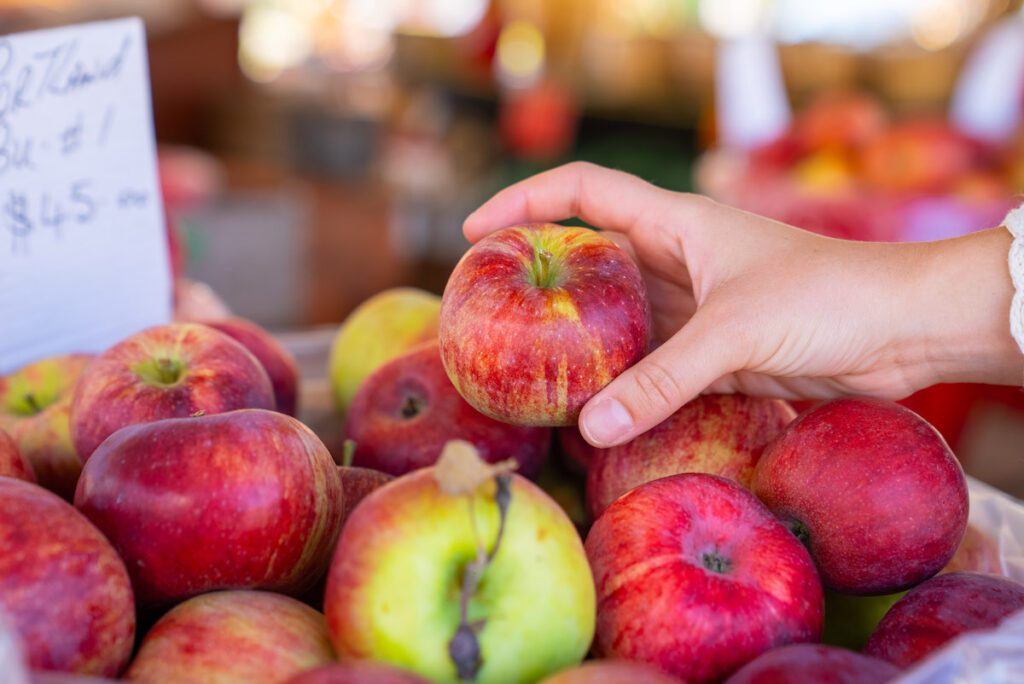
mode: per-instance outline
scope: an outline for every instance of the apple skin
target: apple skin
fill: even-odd
[[[783,400],[747,397],[743,395],[703,395],[688,403],[659,425],[628,443],[608,449],[599,450],[588,472],[587,499],[591,514],[595,519],[619,496],[645,482],[684,472],[700,472],[727,477],[748,488],[756,464],[765,448],[796,416],[795,411]]]
[[[595,651],[599,656],[645,662],[688,682],[717,682],[768,649],[795,642],[816,641],[821,633],[823,617],[823,591],[808,551],[750,492],[726,478],[690,472],[644,483],[615,501],[593,525],[585,544],[595,579],[598,601]]]
[[[126,674],[126,679],[143,684],[189,684],[193,682],[209,682],[247,684],[278,684],[305,670],[333,662],[334,655],[323,615],[305,604],[283,595],[258,591],[220,591],[196,596],[176,606],[160,619],[147,634]]]
[[[963,632],[995,628],[1005,618],[1024,607],[1024,585],[1003,577],[978,573],[961,572],[944,574],[930,579],[911,590],[893,606],[882,620],[864,648],[865,653],[888,661],[902,668],[906,668],[926,657]]]
[[[68,503],[39,486],[11,478],[0,477],[0,561],[0,609],[21,640],[28,666],[34,669],[63,671],[81,674],[116,677],[127,662],[133,646],[136,621],[132,588],[125,565],[102,534]]]
[[[106,440],[85,465],[75,498],[75,505],[109,538],[128,566],[138,601],[144,605],[163,605],[216,589],[265,589],[299,596],[323,574],[338,534],[343,498],[337,467],[326,448],[310,430],[295,419],[273,411],[250,409],[208,416],[170,419],[123,428]]]
[[[381,663],[367,660],[350,660],[306,671],[291,678],[284,684],[432,684],[429,680],[407,671]]]
[[[940,573],[963,572],[974,572],[999,575],[1003,573],[998,546],[992,537],[973,525],[968,524],[962,540],[954,555]]]
[[[345,437],[356,442],[353,464],[399,475],[434,465],[447,441],[458,439],[468,441],[476,447],[485,461],[493,463],[509,458],[517,460],[520,474],[531,479],[535,478],[548,455],[551,439],[551,429],[510,425],[481,414],[460,396],[445,373],[437,342],[425,344],[387,363],[366,379],[350,403],[346,421]]]
[[[477,545],[470,510],[475,511],[478,534],[491,548],[499,522],[492,481],[471,497],[443,494],[430,467],[402,476],[374,491],[355,509],[342,532],[329,574],[324,609],[339,658],[366,658],[394,664],[441,683],[456,683],[456,670],[447,650],[459,624],[458,585],[462,567],[476,557]],[[506,528],[498,552],[484,573],[480,588],[469,604],[469,620],[487,619],[478,635],[483,662],[475,681],[481,684],[533,681],[580,662],[591,644],[594,626],[594,585],[581,542],[575,528],[555,502],[525,478],[511,474]]]
[[[239,342],[256,357],[267,373],[273,388],[276,410],[295,417],[297,410],[299,375],[296,361],[293,355],[278,342],[270,333],[251,321],[237,317],[218,320],[206,321],[205,325],[216,329]]]
[[[0,429],[0,476],[15,478],[34,483],[36,479],[32,467],[26,458],[22,455],[13,439],[4,431]]]
[[[346,318],[333,341],[329,357],[329,375],[336,407],[341,414],[345,414],[354,395],[365,379],[379,367],[421,343],[437,338],[441,297],[415,288],[402,287],[383,291],[366,300]]]
[[[819,684],[882,684],[899,676],[900,669],[883,660],[840,648],[815,644],[795,644],[767,652],[746,665],[727,680],[725,684],[803,684],[807,682]]]
[[[394,479],[394,476],[374,469],[348,466],[338,466],[338,472],[342,493],[342,502],[341,525],[343,526],[357,505],[373,491]]]
[[[538,684],[678,684],[679,680],[664,673],[649,665],[622,660],[601,660],[587,662],[577,667],[558,673],[543,680]]]
[[[71,438],[69,420],[70,403],[74,388],[92,356],[85,354],[71,354],[40,360],[0,379],[0,429],[6,429],[13,438],[22,454],[31,463],[38,484],[68,500],[72,498],[82,464]]]
[[[503,229],[481,240],[466,253],[454,269],[443,295],[439,336],[444,367],[458,391],[477,410],[502,422],[536,426],[566,426],[576,423],[584,403],[647,353],[650,319],[646,289],[637,266],[623,250],[596,231],[545,224],[536,224]]]
[[[149,328],[118,343],[94,359],[83,374],[75,390],[70,413],[71,434],[78,453],[85,463],[98,446],[115,431],[126,426],[169,418],[178,418],[202,414],[215,414],[242,408],[274,409],[274,396],[270,380],[257,359],[243,346],[223,333],[203,325],[185,323]]]
[[[765,451],[755,469],[751,489],[782,520],[796,529],[806,540],[825,586],[848,594],[886,594],[906,589],[936,574],[953,557],[967,527],[968,494],[963,470],[939,433],[912,411],[892,402],[866,398],[846,398],[829,401],[799,416]]]

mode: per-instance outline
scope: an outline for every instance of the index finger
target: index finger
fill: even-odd
[[[603,229],[626,233],[638,223],[643,214],[667,201],[669,193],[630,174],[583,162],[574,162],[539,174],[511,186],[499,192],[467,218],[463,227],[464,233],[471,242],[475,242],[490,233],[511,225],[535,222],[551,222],[577,217]]]

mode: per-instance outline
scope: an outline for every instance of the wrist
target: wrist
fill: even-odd
[[[1012,237],[1004,228],[983,231],[959,238],[918,245],[917,265],[908,270],[916,277],[910,304],[915,309],[908,320],[920,355],[928,372],[927,384],[966,382],[1018,385],[1024,377],[1024,356],[1011,335],[1009,317],[1014,290],[1006,263]]]

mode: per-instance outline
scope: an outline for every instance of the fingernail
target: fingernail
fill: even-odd
[[[585,417],[580,426],[584,436],[587,440],[600,446],[610,446],[617,443],[633,429],[634,425],[632,417],[622,403],[612,398],[606,398],[598,401]]]

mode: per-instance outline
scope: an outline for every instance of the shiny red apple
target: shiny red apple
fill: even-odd
[[[71,435],[79,455],[85,463],[102,441],[121,427],[164,419],[217,413],[244,408],[274,408],[273,390],[266,372],[255,357],[239,343],[217,330],[199,324],[173,324],[146,329],[115,345],[92,361],[78,382],[71,407]]]
[[[129,577],[124,564],[102,534],[69,504],[54,494],[35,485],[8,477],[0,478],[0,610],[19,636],[29,668],[114,677],[119,674],[131,654],[135,629],[135,607]]]
[[[300,595],[324,573],[338,533],[343,502],[337,467],[326,448],[311,431],[295,419],[273,411],[253,409],[201,417],[169,419],[121,429],[105,441],[84,466],[74,504],[105,533],[127,563],[139,601],[144,604],[168,604],[206,591],[231,588],[259,588]]]
[[[644,482],[684,472],[699,472],[726,477],[748,488],[756,464],[767,444],[774,439],[797,414],[785,401],[735,395],[705,395],[694,399],[656,427],[624,445],[598,451],[588,471],[587,500],[591,514],[595,519],[619,496]]]
[[[251,321],[237,317],[231,317],[204,322],[205,324],[222,332],[239,342],[254,355],[266,371],[273,387],[276,410],[294,416],[297,410],[299,375],[295,357],[268,332]]]
[[[596,231],[545,224],[506,228],[483,239],[468,251],[454,269],[443,296],[439,334],[441,353],[446,371],[459,392],[475,409],[495,419],[519,425],[562,426],[576,423],[583,404],[620,373],[638,361],[647,352],[650,317],[645,287],[637,266],[626,252]]]
[[[142,684],[167,684],[199,682],[236,682],[240,684],[278,684],[303,671],[333,662],[334,656],[324,617],[321,613],[294,599],[274,593],[258,591],[221,591],[196,596],[176,606],[160,619],[146,635],[126,675],[128,680]]]
[[[751,489],[772,511],[806,541],[826,587],[850,594],[887,594],[906,589],[936,574],[953,557],[967,525],[968,495],[963,470],[939,433],[912,411],[892,402],[865,398],[846,398],[830,401],[802,414],[768,447],[755,468]]]
[[[879,624],[864,649],[865,653],[889,661],[903,669],[926,657],[952,639],[964,632],[994,628],[1006,617],[1024,608],[1024,585],[1003,577],[978,573],[946,573],[933,578],[914,588],[892,607]]]
[[[27,459],[22,455],[13,439],[4,431],[0,429],[0,476],[11,477],[35,483],[36,479],[32,468]]]
[[[523,476],[534,478],[538,473],[550,449],[551,431],[546,428],[510,425],[481,414],[460,396],[445,373],[437,342],[425,344],[385,364],[364,381],[349,406],[345,428],[346,438],[355,442],[354,464],[399,476],[416,469],[434,465],[449,440],[462,439],[474,445],[486,461],[491,463],[514,457]]]
[[[352,659],[303,672],[289,679],[285,684],[430,684],[430,680],[410,672],[383,663],[367,660],[356,660]]]
[[[545,678],[540,684],[678,684],[679,680],[664,673],[650,665],[622,660],[594,660]]]
[[[785,644],[818,640],[823,622],[823,592],[808,551],[748,490],[722,477],[687,472],[645,483],[616,500],[596,521],[587,538],[586,549],[594,574],[598,600],[595,648],[597,655],[649,663],[687,682],[717,682],[763,652]]]
[[[900,676],[900,669],[886,661],[837,647],[814,644],[795,644],[767,652],[746,665],[728,679],[725,684],[883,684]]]

